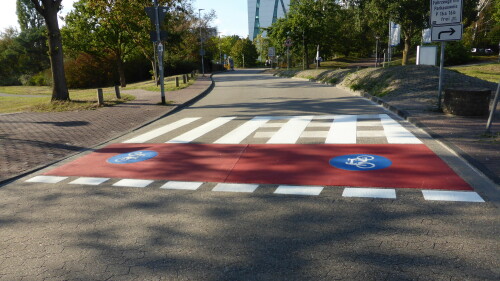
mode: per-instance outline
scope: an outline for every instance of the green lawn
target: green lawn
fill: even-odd
[[[496,83],[499,83],[500,79],[500,63],[489,63],[485,64],[465,66],[449,67],[449,69],[457,71],[466,75],[478,78],[484,80]]]
[[[76,110],[90,110],[98,108],[97,101],[97,93],[96,89],[69,89],[71,102],[66,102],[50,103],[51,98],[52,88],[47,86],[0,86],[0,93],[22,95],[38,96],[40,97],[6,96],[0,96],[0,113],[6,113],[30,111],[43,112],[67,111]],[[103,88],[104,96],[104,102],[105,106],[111,106],[115,104],[135,100],[134,96],[121,93],[121,99],[117,99],[114,92],[114,87]],[[182,83],[182,76],[180,76],[180,83],[179,87],[175,87],[175,76],[165,77],[165,91],[171,91],[178,90],[189,86],[193,84],[196,78],[190,78],[191,80],[185,84]],[[160,92],[160,86],[157,87],[155,81],[145,81],[131,84],[121,90],[136,89],[140,89]]]

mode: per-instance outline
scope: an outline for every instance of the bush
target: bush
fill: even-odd
[[[75,60],[69,60],[65,62],[65,70],[67,85],[70,88],[91,88],[109,86],[113,84],[113,64],[105,59],[99,59],[86,53],[81,53]]]
[[[450,65],[454,65],[465,64],[471,61],[472,58],[470,53],[466,46],[460,41],[457,41],[453,42],[447,42],[446,46],[445,57],[445,65],[450,66]]]

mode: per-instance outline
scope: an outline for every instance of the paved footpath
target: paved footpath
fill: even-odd
[[[0,114],[0,183],[24,174],[37,168],[42,167],[66,157],[92,148],[104,142],[122,135],[144,124],[171,112],[186,103],[208,91],[213,84],[208,77],[198,79],[192,86],[178,91],[166,92],[166,101],[173,101],[172,105],[164,106],[157,104],[161,101],[159,93],[139,90],[122,90],[123,93],[136,95],[136,100],[111,107],[104,107],[97,110],[47,113],[28,112],[7,114]]]

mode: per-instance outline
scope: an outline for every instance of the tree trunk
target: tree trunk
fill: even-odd
[[[54,8],[47,10],[44,16],[48,32],[48,36],[49,50],[51,69],[53,82],[52,97],[52,101],[66,101],[70,100],[65,76],[63,56],[62,40],[58,24],[57,13],[57,9]]]
[[[402,65],[407,65],[408,63],[408,56],[410,48],[411,40],[411,36],[405,34],[404,43],[404,48],[403,52]]]
[[[124,67],[122,59],[120,56],[117,56],[116,61],[117,59],[117,65],[119,77],[120,82],[120,86],[122,87],[126,87],[126,81]]]
[[[308,48],[308,44],[305,44],[305,63],[306,69],[310,69],[309,63]]]

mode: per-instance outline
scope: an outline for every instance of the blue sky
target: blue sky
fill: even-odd
[[[224,35],[238,35],[242,37],[248,37],[248,25],[247,0],[192,0],[193,6],[196,10],[201,8],[206,10],[201,13],[211,10],[215,10],[217,17],[212,23],[212,25],[217,27],[220,32]],[[0,32],[1,32],[10,26],[18,27],[16,11],[16,0],[2,0],[2,6],[0,10]],[[62,2],[64,7],[63,14],[67,13],[72,8],[72,4],[76,0],[63,0]]]

